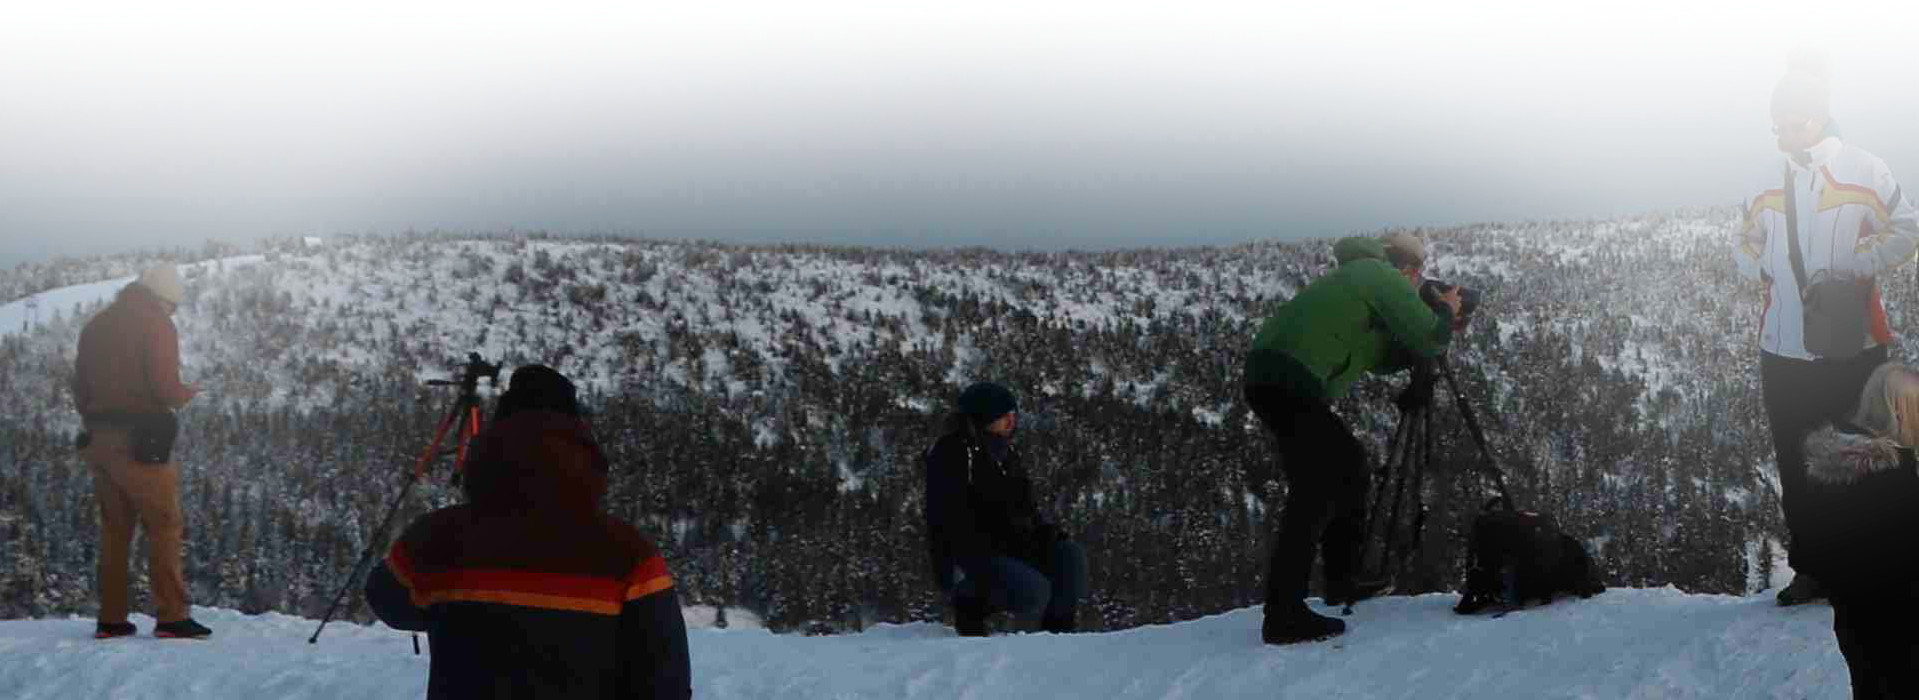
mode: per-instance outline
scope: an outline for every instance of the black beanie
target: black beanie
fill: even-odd
[[[497,422],[519,412],[537,410],[550,411],[577,418],[581,416],[575,387],[571,381],[556,371],[543,365],[526,365],[515,370],[511,375],[509,388],[498,400],[493,420]]]
[[[970,386],[961,393],[958,402],[959,410],[969,416],[978,425],[989,424],[1004,415],[1018,410],[1017,400],[1010,390],[998,384],[987,382],[980,382]]]

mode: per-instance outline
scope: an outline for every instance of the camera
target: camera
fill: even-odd
[[[1426,279],[1419,289],[1421,299],[1436,312],[1446,307],[1440,300],[1440,296],[1455,289],[1459,291],[1460,304],[1455,320],[1455,325],[1462,326],[1470,319],[1480,302],[1482,296],[1479,290],[1434,279]]]
[[[429,386],[458,386],[463,396],[476,396],[478,381],[485,378],[497,388],[499,382],[499,374],[502,368],[502,363],[486,363],[478,353],[470,353],[468,360],[463,367],[461,379],[456,381],[446,380],[430,380],[426,382]]]
[[[478,353],[470,353],[468,361],[464,368],[461,382],[463,387],[472,387],[477,385],[478,380],[484,378],[497,385],[499,381],[499,374],[502,368],[501,363],[486,363]]]

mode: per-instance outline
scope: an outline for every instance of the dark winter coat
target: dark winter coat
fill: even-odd
[[[984,570],[983,561],[995,556],[1008,556],[1039,564],[1048,556],[1051,544],[1058,536],[1058,529],[1040,514],[1033,496],[1031,482],[1016,449],[997,438],[963,426],[948,433],[925,452],[926,524],[930,557],[936,580],[943,590],[953,587],[953,566],[964,566],[970,571]]]
[[[1911,535],[1919,530],[1919,476],[1912,451],[1827,426],[1813,432],[1806,440],[1808,495],[1806,526],[1793,534],[1797,569],[1812,576],[1836,596],[1870,596],[1900,592],[1909,595],[1913,584],[1919,581],[1919,553],[1911,544]]]
[[[671,577],[656,545],[628,524],[599,513],[606,486],[606,463],[582,421],[553,412],[532,410],[495,423],[480,435],[464,476],[467,503],[431,512],[408,526],[367,582],[367,598],[377,615],[393,628],[428,632],[432,649],[429,698],[689,698],[691,687],[685,627]]]
[[[163,302],[143,285],[133,284],[123,289],[112,303],[89,320],[80,336],[71,388],[77,411],[90,422],[117,415],[166,413],[187,403],[193,396],[180,379],[177,331]]]

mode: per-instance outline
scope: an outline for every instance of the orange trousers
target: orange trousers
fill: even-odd
[[[182,568],[184,523],[178,499],[176,463],[143,464],[133,461],[127,428],[104,427],[91,430],[92,442],[81,454],[91,468],[100,515],[101,534],[98,567],[100,606],[97,621],[103,623],[120,623],[128,621],[130,589],[129,559],[136,522],[145,529],[149,553],[149,578],[157,621],[164,623],[189,619],[189,606]]]

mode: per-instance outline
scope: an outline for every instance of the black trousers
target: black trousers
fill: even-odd
[[[1271,551],[1266,594],[1267,605],[1300,603],[1306,594],[1316,548],[1323,555],[1327,582],[1341,582],[1353,575],[1366,511],[1367,475],[1365,448],[1323,399],[1296,396],[1281,386],[1248,384],[1244,395],[1252,410],[1277,440],[1281,466],[1289,486],[1279,530]]]
[[[1919,600],[1909,590],[1885,594],[1854,595],[1835,592],[1831,600],[1834,613],[1834,634],[1850,671],[1854,699],[1919,699]]]
[[[1867,350],[1852,358],[1836,361],[1825,360],[1807,361],[1761,352],[1761,376],[1763,399],[1776,452],[1783,513],[1789,535],[1795,538],[1805,525],[1806,466],[1802,443],[1809,433],[1825,422],[1848,419],[1856,408],[1865,383],[1876,368],[1887,361],[1888,349],[1882,345]],[[1789,563],[1797,570],[1796,548],[1788,543]]]

